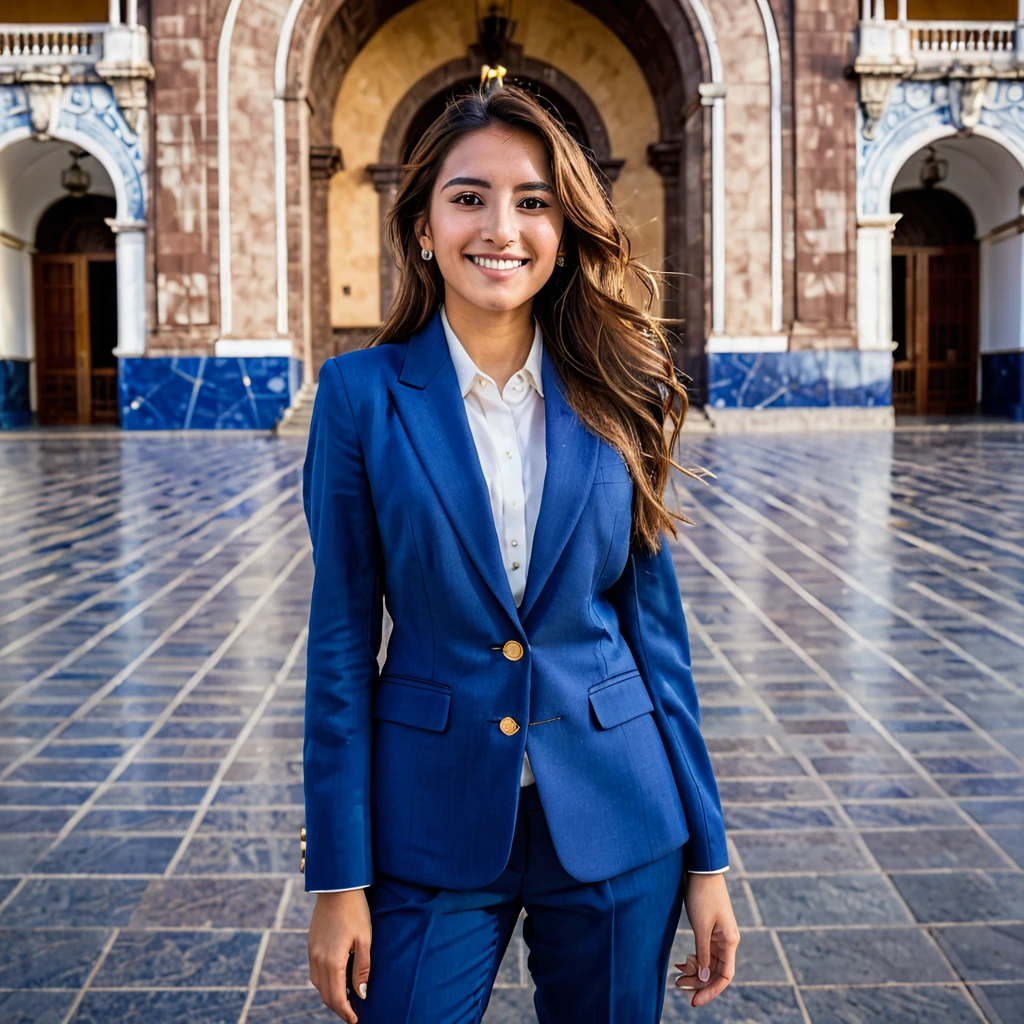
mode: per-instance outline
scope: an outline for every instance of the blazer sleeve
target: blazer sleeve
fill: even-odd
[[[371,697],[378,673],[377,656],[381,643],[383,570],[381,546],[361,444],[349,396],[337,359],[330,359],[321,369],[303,472],[303,502],[313,548],[314,575],[309,620],[303,754],[306,825],[305,888],[310,892],[365,886],[373,882],[370,817]]]
[[[632,550],[622,575],[611,589],[611,600],[618,614],[620,626],[650,692],[656,719],[679,790],[690,835],[684,849],[687,870],[712,873],[729,866],[722,807],[707,748],[699,728],[700,716],[697,694],[691,669],[690,647],[678,579],[667,539],[663,535],[658,553]]]

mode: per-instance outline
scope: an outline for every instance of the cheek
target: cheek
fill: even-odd
[[[466,218],[460,218],[445,211],[433,217],[432,222],[434,245],[438,258],[442,261],[454,262],[457,266],[462,259],[462,254],[473,235]]]

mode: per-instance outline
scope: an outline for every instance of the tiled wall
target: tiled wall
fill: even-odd
[[[192,429],[270,429],[278,422],[301,383],[301,361],[284,356],[255,358],[223,358],[193,357],[120,359],[119,364],[119,386],[121,425],[125,430]]]
[[[1009,417],[1018,422],[1024,422],[1024,351],[995,353],[983,353],[981,357],[982,387],[981,412],[986,415]]]
[[[892,358],[889,352],[849,350],[826,350],[822,351],[793,351],[766,353],[712,353],[708,355],[709,405],[713,408],[797,408],[843,406],[891,406]]]
[[[0,429],[9,429],[30,425],[31,419],[29,388],[29,361],[0,358]]]

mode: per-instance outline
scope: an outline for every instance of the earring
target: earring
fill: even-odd
[[[555,263],[560,267],[565,266],[565,260],[564,256],[560,252],[556,257]]]
[[[428,261],[434,257],[432,251],[426,248],[421,248],[421,255],[424,260]]]

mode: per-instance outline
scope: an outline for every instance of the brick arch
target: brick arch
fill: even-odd
[[[711,308],[709,289],[715,252],[723,252],[722,204],[713,202],[711,141],[722,98],[707,100],[698,86],[722,81],[722,64],[705,0],[650,0],[627,7],[612,0],[574,0],[575,4],[604,24],[634,57],[646,81],[658,120],[658,138],[648,147],[647,162],[662,179],[664,190],[664,270],[684,276],[668,279],[661,312],[681,323],[681,363],[700,390],[705,377],[704,338]],[[284,104],[282,150],[292,154],[281,173],[286,180],[286,206],[280,222],[302,228],[278,232],[287,248],[289,315],[292,337],[302,335],[308,381],[334,345],[330,323],[327,247],[327,193],[330,176],[340,167],[340,154],[332,139],[333,106],[345,77],[365,43],[384,24],[417,0],[270,0],[283,11],[276,94]],[[581,110],[595,106],[563,75],[565,96]],[[704,116],[709,102],[715,110],[710,119]],[[217,0],[223,9],[231,0]],[[720,119],[715,130],[722,135]]]

